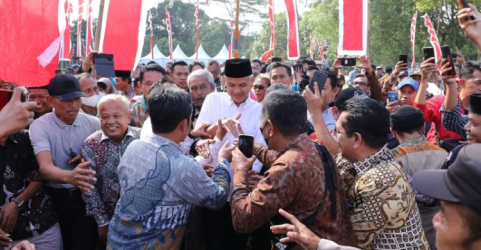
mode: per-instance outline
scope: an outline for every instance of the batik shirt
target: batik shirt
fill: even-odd
[[[114,213],[116,204],[119,198],[120,192],[120,188],[117,173],[117,168],[121,158],[127,147],[133,140],[140,138],[140,128],[129,127],[126,135],[121,143],[117,143],[109,138],[100,130],[89,136],[85,141],[82,147],[82,154],[86,161],[91,161],[90,169],[96,171],[96,176],[97,180],[94,184],[94,189],[88,193],[83,192],[83,197],[86,203],[86,215],[94,217],[99,227],[107,225],[110,221]]]
[[[157,135],[150,135],[146,139],[136,140],[131,143],[125,152],[117,169],[120,185],[120,197],[113,217],[109,225],[108,245],[106,249],[179,249],[185,232],[189,214],[192,205],[214,209],[222,208],[226,204],[231,180],[229,170],[219,164],[216,168],[212,179],[208,177],[200,164],[177,144],[172,141]]]
[[[133,125],[136,127],[141,128],[143,125],[145,121],[149,116],[148,104],[147,101],[144,96],[142,96],[141,101],[134,103],[131,107]]]
[[[230,203],[231,204],[233,225],[236,231],[246,233],[251,232],[277,215],[280,208],[292,214],[301,221],[306,223],[306,219],[313,215],[323,203],[321,207],[315,216],[313,223],[307,226],[316,234],[343,245],[357,246],[349,219],[345,193],[342,187],[342,181],[338,175],[333,179],[339,189],[333,194],[329,192],[325,193],[326,173],[317,149],[315,145],[306,134],[302,134],[288,143],[287,148],[280,152],[273,151],[257,144],[253,152],[264,165],[269,166],[269,170],[265,172],[264,178],[259,181],[255,188],[251,190],[248,184],[248,173],[244,171],[237,171],[234,176],[234,189]],[[332,220],[330,195],[336,195],[336,206],[337,218]],[[298,245],[296,249],[302,249]]]
[[[424,234],[422,227],[420,214],[413,193],[413,191],[406,176],[399,165],[394,159],[394,153],[386,147],[377,152],[377,153],[361,161],[352,164],[357,174],[353,182],[352,186],[348,186],[347,192],[347,196],[350,209],[350,217],[359,246],[364,249],[429,249],[429,245]],[[351,164],[346,161],[343,164]],[[343,169],[349,169],[349,167],[342,168]]]

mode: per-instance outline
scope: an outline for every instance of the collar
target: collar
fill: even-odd
[[[405,139],[403,143],[402,143],[397,147],[401,147],[412,146],[427,142],[427,140],[425,136],[423,135],[411,138],[409,138]]]
[[[241,103],[238,107],[240,108],[240,107],[244,107],[244,108],[249,105],[249,104],[253,102],[253,101],[250,96],[250,92],[245,102]],[[230,106],[232,106],[232,105],[237,107],[237,105],[235,103],[231,97],[227,92],[226,94],[230,103]]]
[[[361,161],[359,161],[355,163],[353,163],[353,165],[359,175],[361,175],[376,165],[377,165],[383,162],[388,162],[392,160],[393,159],[393,155],[392,151],[387,148],[386,144],[382,149],[375,154]]]
[[[286,148],[284,149],[280,152],[279,153],[276,158],[277,159],[286,152],[290,149],[292,148],[299,143],[305,140],[307,140],[312,141],[306,133],[303,133],[297,136],[297,137],[293,139],[288,142]]]
[[[123,141],[128,137],[134,137],[134,135],[131,127],[129,126],[128,125],[127,133],[122,141]],[[102,130],[101,133],[101,141],[107,140],[111,140]]]
[[[174,142],[167,138],[152,133],[146,138],[159,144],[159,146],[169,145],[177,149],[184,155],[188,156],[190,154],[178,144]]]
[[[79,127],[80,125],[79,117],[81,114],[81,112],[78,113],[76,118],[72,125],[67,124],[58,118],[58,117],[54,110],[52,113],[50,113],[53,117],[54,122],[62,129],[70,126],[74,126]]]
[[[145,113],[147,113],[149,109],[149,107],[147,101],[148,100],[146,100],[144,95],[142,95],[141,102],[142,107]]]

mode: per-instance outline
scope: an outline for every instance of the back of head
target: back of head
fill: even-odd
[[[299,94],[289,89],[278,89],[269,92],[264,99],[262,112],[265,120],[269,119],[280,133],[281,134],[286,137],[295,136],[303,133],[306,129],[307,117],[307,105],[305,99]]]
[[[401,136],[405,133],[407,134],[411,134],[415,132],[422,134],[422,129],[425,123],[424,116],[423,112],[416,108],[412,106],[403,106],[393,112],[390,118],[391,120],[391,127],[397,134]]]
[[[151,121],[152,125],[152,129],[154,133],[169,133],[175,130],[181,121],[185,119],[190,119],[192,111],[192,101],[189,94],[183,90],[178,88],[167,88],[159,87],[150,89],[148,102]]]
[[[388,135],[390,132],[390,122],[389,113],[385,107],[384,107],[375,100],[363,98],[354,98],[347,101],[343,106],[344,112],[347,113],[344,121],[342,125],[344,128],[348,137],[351,137],[354,133],[358,133],[362,136],[363,140],[367,146],[373,149],[378,149],[383,147],[388,141]]]
[[[278,90],[292,90],[284,84],[280,83],[275,83],[271,85],[270,86],[266,91],[265,95],[268,96],[266,95],[273,91]]]
[[[158,64],[154,62],[155,63],[149,63],[144,67],[142,69],[139,76],[141,83],[143,80],[143,78],[145,73],[150,71],[154,71],[162,73],[162,75],[166,75],[165,69],[161,66]]]

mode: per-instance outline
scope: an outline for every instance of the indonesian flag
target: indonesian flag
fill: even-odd
[[[150,45],[152,58],[150,59],[154,59],[155,58],[154,55],[154,47],[153,30],[153,23],[152,25],[153,20],[151,12],[149,14],[149,21],[150,37],[150,43],[151,43]]]
[[[314,38],[311,33],[310,38],[311,36],[310,43],[310,58],[313,59],[314,59],[314,49],[315,43]]]
[[[425,19],[425,25],[428,29],[428,33],[430,34],[430,42],[432,46],[434,49],[435,55],[435,59],[437,63],[441,58],[442,55],[440,45],[438,40],[437,35],[435,31],[432,23],[427,13],[425,15],[421,17]]]
[[[416,11],[411,22],[411,26],[410,30],[411,34],[410,37],[412,52],[412,57],[413,55],[412,62],[412,68],[416,67],[415,66],[415,37],[416,29],[417,15],[417,11]]]
[[[199,6],[199,2],[197,2],[196,9],[194,14],[196,21],[196,54],[195,58],[197,61],[198,57],[199,39],[199,33],[200,23]]]
[[[339,0],[339,42],[338,55],[349,55],[362,56],[367,54],[368,40],[368,0]]]
[[[173,58],[173,50],[172,35],[171,26],[170,15],[167,8],[166,9],[166,18],[167,28],[169,40],[169,46],[170,60],[174,59]],[[172,4],[173,2],[173,0],[172,0]]]
[[[147,14],[148,7],[146,1],[138,0],[127,1],[109,0],[105,0],[103,16],[104,20],[104,25],[102,26],[99,45],[100,52],[114,54],[114,65],[116,70],[133,70],[140,58],[145,35]]]
[[[64,0],[23,1],[17,0],[5,0],[1,2],[0,15],[2,19],[0,23],[0,53],[0,79],[17,84],[21,86],[31,87],[46,86],[55,74],[58,65],[60,48],[66,25]]]
[[[65,12],[66,26],[63,37],[63,44],[60,58],[65,59],[71,59],[71,40],[70,35],[71,37],[70,26],[70,13],[72,13],[73,9],[72,10],[72,5],[69,1],[65,1]]]
[[[84,8],[84,0],[78,0],[78,14],[77,33],[77,57],[82,57],[83,53],[82,52],[82,39],[81,35],[82,25],[83,16]]]
[[[270,29],[271,33],[270,44],[270,49],[274,49],[275,47],[275,37],[274,20],[274,11],[273,0],[269,0],[269,11]]]
[[[295,0],[284,0],[286,6],[287,18],[287,38],[288,60],[296,60],[300,57],[299,36],[298,30],[297,13],[297,8]]]
[[[232,59],[232,45],[234,41],[234,28],[235,30],[234,23],[234,11],[231,4],[230,13],[231,19],[230,28],[231,40],[229,46],[229,59]]]
[[[261,61],[265,61],[272,56],[274,49],[269,49],[268,51],[263,54],[262,54],[260,59]]]
[[[93,17],[92,12],[93,7],[92,4],[93,0],[88,0],[88,2],[86,2],[86,7],[88,14],[87,18],[86,37],[86,54],[90,53],[93,49],[92,45],[93,37],[92,21]]]
[[[324,63],[325,59],[323,49],[320,42],[318,42],[319,50],[321,57],[322,62]]]

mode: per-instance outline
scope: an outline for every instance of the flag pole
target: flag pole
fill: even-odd
[[[240,0],[236,0],[237,4],[236,5],[236,27],[235,34],[234,51],[234,58],[237,59],[239,58],[239,20],[240,4]]]
[[[100,0],[99,12],[99,16],[97,20],[97,27],[95,39],[95,51],[99,52],[100,46],[100,41],[101,31],[103,24],[103,16],[105,0]],[[92,76],[96,78],[97,76],[95,64],[93,64],[92,72]]]

